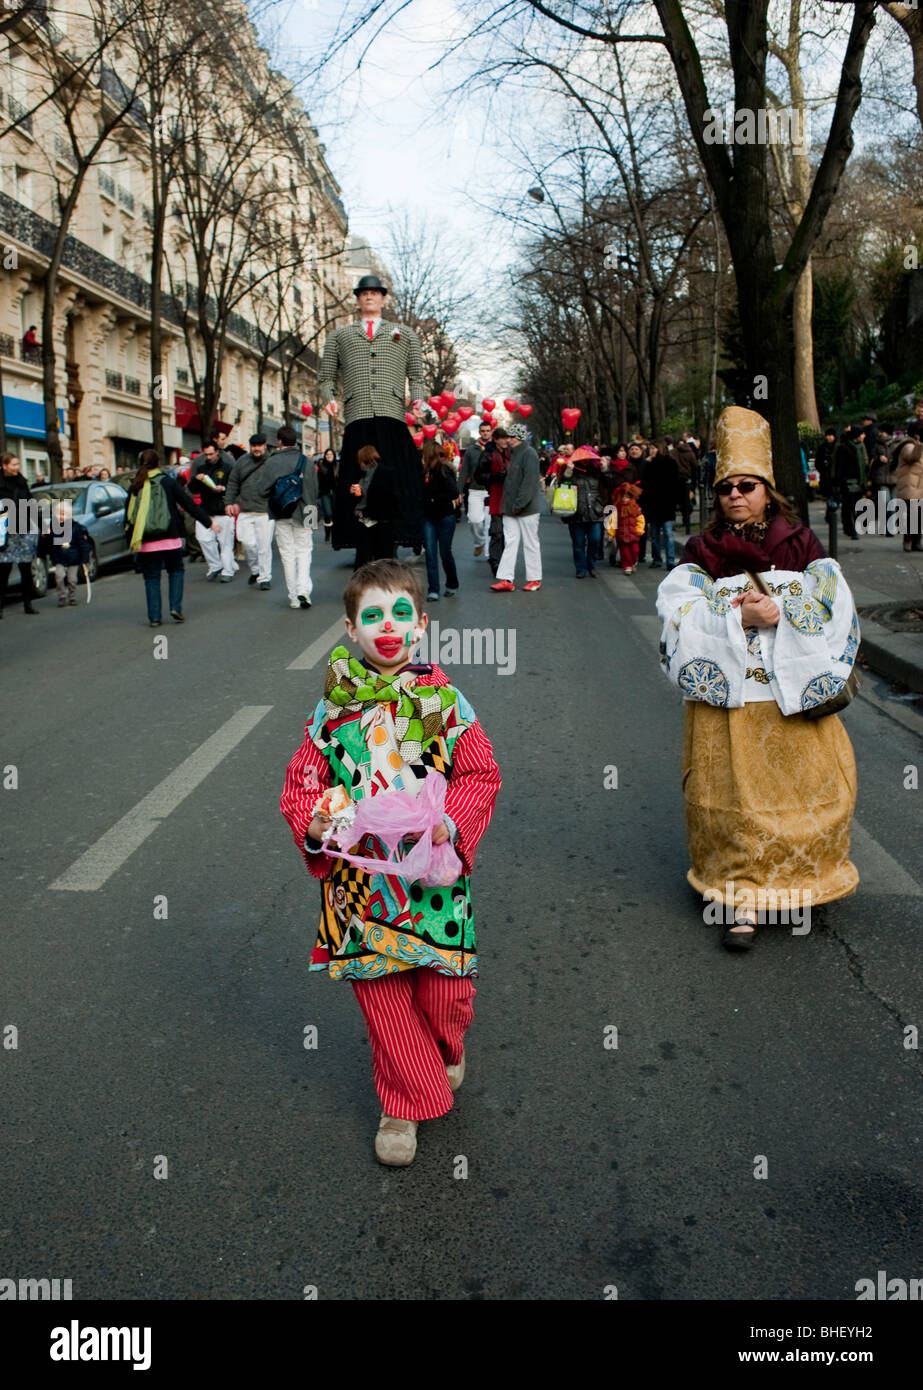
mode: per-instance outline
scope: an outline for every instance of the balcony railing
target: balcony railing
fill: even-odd
[[[116,196],[116,186],[114,178],[100,169],[98,172],[98,181],[101,192],[107,195],[110,199],[115,200]]]
[[[0,355],[12,358],[15,356],[15,341],[12,335],[0,333]]]
[[[135,201],[131,192],[120,185],[118,191],[118,200],[121,206],[130,212],[134,212],[135,205]]]
[[[141,393],[141,384],[139,379],[127,375],[124,379],[124,390],[128,393],[139,397]]]
[[[123,378],[121,373],[107,368],[105,373],[106,387],[112,390],[123,390]]]
[[[27,113],[27,107],[11,94],[7,94],[7,100],[8,110],[11,122],[16,124],[17,129],[22,130],[31,135],[32,131],[32,115]]]
[[[184,368],[177,368],[175,374],[177,383],[183,385],[188,385],[190,379],[188,370]]]

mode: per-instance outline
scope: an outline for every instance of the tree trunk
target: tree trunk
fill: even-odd
[[[793,305],[794,368],[794,390],[795,406],[798,422],[808,422],[815,430],[820,431],[820,421],[815,391],[812,321],[813,299],[813,280],[812,263],[810,258],[794,290]]]
[[[161,281],[163,261],[163,243],[165,212],[165,203],[155,200],[153,209],[152,258],[150,289],[151,315],[150,332],[150,386],[153,447],[165,464],[162,403],[163,395],[163,341],[161,311],[162,307],[162,292]]]

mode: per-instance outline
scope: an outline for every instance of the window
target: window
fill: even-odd
[[[111,259],[113,258],[114,248],[114,236],[112,227],[103,223],[102,229],[101,246],[102,254]]]
[[[28,207],[32,208],[32,188],[31,171],[21,166],[16,165],[14,179],[15,187],[15,196],[17,201]]]

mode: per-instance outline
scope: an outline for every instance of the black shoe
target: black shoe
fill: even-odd
[[[222,575],[220,583],[228,583],[233,582],[234,575],[228,576]]]
[[[185,622],[184,616],[179,612],[171,609],[171,616],[176,622],[181,623]]]
[[[251,574],[248,579],[248,585],[253,586],[258,582],[258,576]]]
[[[756,936],[756,928],[755,923],[736,923],[732,926],[739,926],[750,925],[750,931],[739,931],[729,927],[724,936],[722,942],[723,946],[730,950],[748,950],[753,947]]]
[[[259,583],[259,587],[261,591],[268,591],[271,587],[271,583],[268,581],[264,581]]]
[[[298,595],[298,600],[302,609],[310,609],[312,605],[309,599],[303,595]]]
[[[594,569],[589,569],[589,576],[594,578],[598,577],[598,572]]]
[[[24,613],[30,615],[38,615],[39,610],[38,610],[30,603],[25,603],[24,606]]]
[[[220,570],[215,570],[207,573],[206,578],[208,582],[212,582],[218,578],[220,574]]]

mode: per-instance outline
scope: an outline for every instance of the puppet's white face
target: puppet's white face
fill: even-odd
[[[389,677],[409,662],[413,647],[422,636],[428,623],[427,614],[418,615],[412,597],[405,591],[368,587],[362,594],[355,623],[346,618],[346,630],[351,639],[359,645],[363,655],[382,675]]]

